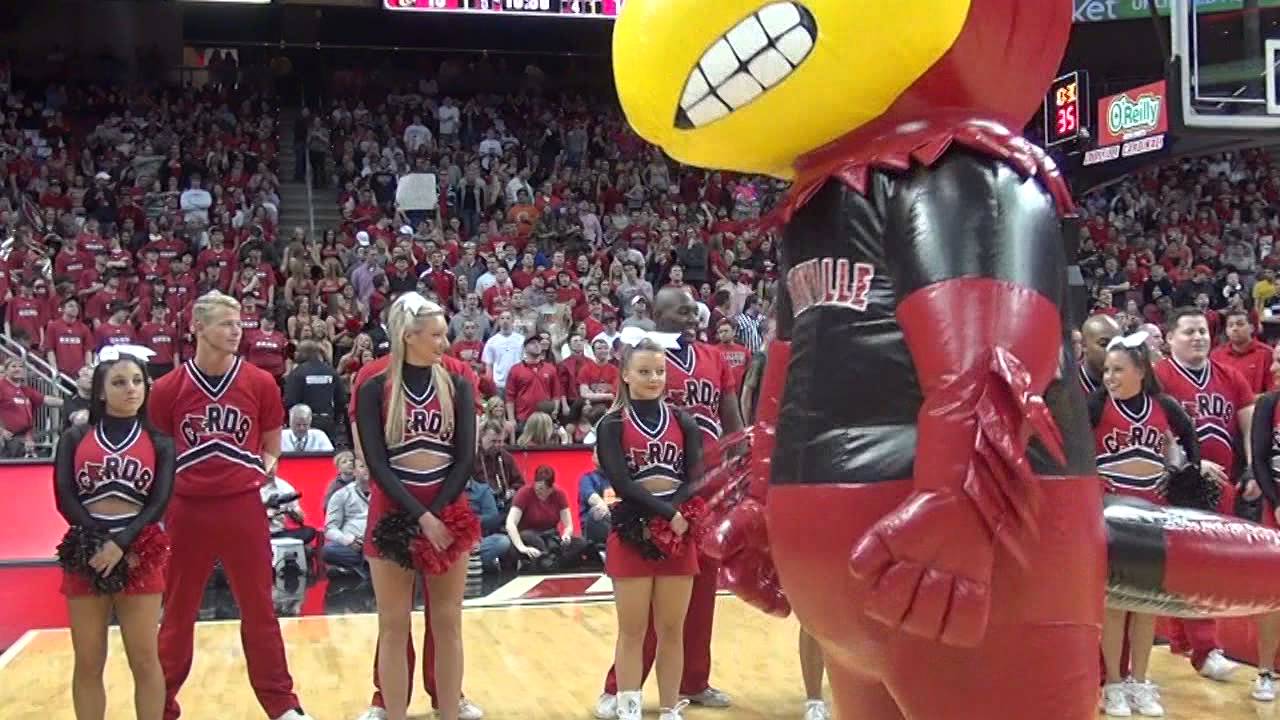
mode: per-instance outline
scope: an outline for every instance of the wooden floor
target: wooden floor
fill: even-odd
[[[611,659],[615,624],[611,603],[471,609],[463,614],[468,670],[464,688],[493,720],[561,720],[588,717],[599,692],[602,676]],[[796,652],[796,622],[769,619],[733,598],[721,597],[717,617],[713,682],[733,696],[735,706],[729,711],[690,709],[688,720],[799,720],[803,697]],[[353,720],[367,707],[376,624],[370,615],[283,618],[282,626],[296,688],[308,712],[318,720]],[[0,717],[72,720],[69,680],[73,663],[69,635],[64,629],[34,632],[0,659]],[[203,623],[197,627],[195,666],[181,696],[187,720],[248,720],[263,717],[247,683],[236,621]],[[1230,683],[1214,683],[1194,676],[1187,662],[1158,647],[1152,655],[1152,674],[1160,682],[1169,720],[1236,720],[1280,717],[1280,708],[1248,700],[1252,668],[1241,668]],[[106,683],[109,697],[108,718],[133,718],[130,679],[117,632],[113,631]],[[429,705],[418,685],[410,716],[428,717]],[[1027,710],[1007,717],[1053,719]],[[657,704],[652,683],[647,693],[651,708]],[[1023,682],[1050,682],[1031,674]],[[420,616],[415,618],[415,637],[420,635]],[[993,679],[993,692],[1007,679]]]

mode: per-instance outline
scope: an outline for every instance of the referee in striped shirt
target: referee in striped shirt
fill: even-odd
[[[750,295],[745,300],[742,313],[732,319],[735,329],[736,340],[745,347],[751,354],[761,351],[763,347],[762,327],[766,317],[761,311],[759,297],[755,295]]]

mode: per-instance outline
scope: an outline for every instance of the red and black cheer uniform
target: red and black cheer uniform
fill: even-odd
[[[366,463],[374,480],[364,546],[365,554],[370,557],[380,557],[372,536],[378,522],[388,514],[401,509],[417,519],[428,511],[440,518],[451,503],[471,513],[468,501],[463,493],[473,465],[476,439],[473,391],[469,382],[452,373],[454,420],[451,431],[446,431],[440,400],[433,382],[431,368],[405,364],[403,369],[404,413],[404,439],[390,446],[384,434],[388,389],[386,371],[371,378],[359,388],[357,399],[357,427]],[[434,455],[446,461],[432,471],[413,470],[403,461],[410,456],[419,453]]]
[[[701,466],[701,427],[693,418],[661,400],[633,400],[629,407],[608,412],[598,424],[596,447],[600,464],[622,504],[628,504],[642,516],[673,518],[687,495],[691,470]],[[607,545],[606,574],[616,578],[664,576],[690,576],[698,574],[698,552],[688,544],[682,545],[682,551],[659,560],[647,559],[639,549],[620,537],[615,528],[608,536]],[[645,489],[641,483],[654,477],[676,481],[676,487],[670,492],[655,494]]]
[[[703,432],[708,443],[715,443],[723,433],[720,417],[720,403],[724,392],[735,392],[734,371],[716,345],[696,341],[691,342],[681,338],[679,347],[667,350],[667,398],[672,405],[688,413]]]
[[[1087,364],[1082,362],[1079,366],[1078,373],[1078,377],[1081,387],[1086,395],[1090,396],[1102,387],[1102,383],[1100,379],[1095,379],[1087,369]]]
[[[1280,475],[1280,390],[1274,390],[1261,395],[1256,402],[1251,431],[1251,470],[1264,498],[1261,521],[1264,526],[1275,529],[1280,528],[1275,519],[1275,509],[1280,506],[1280,490],[1277,486],[1277,479]]]
[[[55,493],[58,510],[70,525],[110,532],[113,541],[128,555],[131,544],[151,525],[161,520],[173,491],[175,456],[172,440],[148,431],[137,417],[119,418],[107,416],[97,425],[74,426],[60,436],[55,459]],[[154,594],[163,591],[166,567],[151,567],[131,577],[122,594]],[[91,513],[86,506],[109,497],[122,499],[138,505],[136,512],[111,516]],[[91,579],[65,570],[60,590],[69,597],[95,594]]]
[[[1154,396],[1141,392],[1130,398],[1122,400],[1111,397],[1104,388],[1090,396],[1089,409],[1096,447],[1098,468],[1107,492],[1141,498],[1160,505],[1168,505],[1164,492],[1168,477],[1168,446],[1170,435],[1176,437],[1188,464],[1198,467],[1200,463],[1200,451],[1194,424],[1176,400],[1164,394]]]

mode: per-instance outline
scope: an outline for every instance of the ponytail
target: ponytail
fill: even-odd
[[[389,447],[403,443],[404,431],[404,412],[405,394],[403,386],[403,369],[406,351],[404,341],[405,334],[426,319],[434,315],[444,318],[444,311],[440,306],[415,293],[405,293],[399,297],[387,311],[387,326],[390,343],[390,358],[385,381],[388,390],[386,420],[384,426],[384,436]],[[444,434],[451,433],[454,426],[454,408],[452,379],[441,362],[432,367],[432,379],[441,407]]]

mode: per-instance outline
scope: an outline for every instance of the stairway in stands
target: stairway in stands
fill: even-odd
[[[309,194],[306,183],[294,180],[295,148],[294,125],[300,111],[297,107],[283,108],[279,119],[280,137],[280,155],[281,203],[279,221],[279,232],[286,237],[292,235],[294,227],[301,227],[309,234],[314,233],[314,240],[319,242],[325,230],[337,227],[342,217],[336,203],[336,191],[331,187],[314,190]]]

